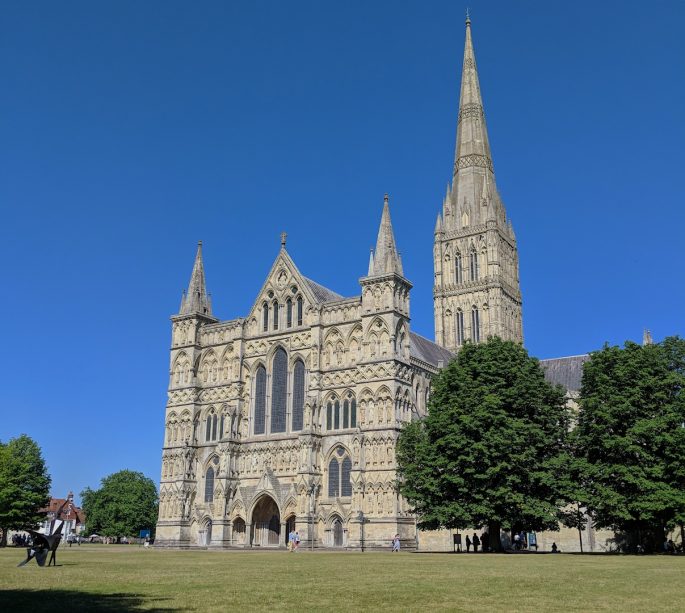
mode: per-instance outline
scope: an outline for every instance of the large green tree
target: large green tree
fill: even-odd
[[[607,346],[592,355],[584,367],[577,429],[573,432],[586,503],[595,525],[628,533],[633,544],[637,542],[654,547],[663,543],[664,530],[685,522],[685,340],[673,336],[658,344],[640,345],[628,341],[623,347]]]
[[[398,467],[400,490],[418,514],[419,526],[424,529],[463,528],[488,525],[491,548],[500,549],[499,529],[558,529],[559,508],[566,502],[561,492],[559,471],[567,465],[560,456],[565,450],[569,419],[562,388],[548,384],[537,359],[530,357],[522,345],[492,337],[488,342],[476,345],[466,344],[433,381],[428,415],[425,419],[409,424],[402,430],[398,444]]]
[[[0,546],[6,545],[8,530],[16,530],[35,527],[44,517],[39,513],[39,509],[46,507],[50,499],[49,492],[51,480],[40,449],[36,442],[26,435],[22,435],[5,443],[0,442],[0,528],[2,532]]]
[[[143,529],[154,529],[158,513],[158,497],[155,483],[141,473],[123,469],[102,479],[100,488],[96,490],[87,487],[81,494],[83,509],[86,515],[87,532],[114,537],[135,536]]]

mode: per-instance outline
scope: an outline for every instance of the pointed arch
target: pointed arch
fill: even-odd
[[[256,368],[254,380],[254,419],[253,432],[257,435],[265,433],[266,399],[266,370],[263,364],[260,363]]]
[[[287,397],[288,379],[287,375],[288,361],[286,352],[282,347],[278,346],[273,355],[272,364],[272,383],[271,406],[271,432],[286,432],[286,427]]]
[[[303,360],[299,358],[295,361],[293,368],[292,419],[291,429],[294,431],[301,431],[303,427],[305,390],[305,366]]]

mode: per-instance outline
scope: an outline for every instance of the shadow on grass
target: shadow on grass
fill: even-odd
[[[137,612],[143,610],[153,612],[172,611],[174,608],[158,607],[150,607],[150,603],[159,602],[167,599],[145,597],[140,595],[123,593],[101,594],[70,590],[52,589],[44,590],[0,589],[0,600],[4,611],[29,611],[33,612],[66,610],[82,612],[91,611],[96,613],[115,612]]]

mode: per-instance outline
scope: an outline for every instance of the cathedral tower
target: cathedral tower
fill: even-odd
[[[496,185],[471,35],[471,22],[467,16],[465,46],[461,86],[453,176],[444,199],[442,212],[437,218],[434,240],[434,306],[436,342],[455,352],[465,341],[480,342],[491,336],[522,342],[522,316],[517,245],[512,225],[508,219]]]

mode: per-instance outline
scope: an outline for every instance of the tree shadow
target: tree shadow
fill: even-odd
[[[143,610],[152,612],[173,611],[174,607],[164,607],[158,606],[150,608],[149,605],[154,602],[162,602],[169,599],[147,597],[142,595],[126,593],[100,594],[72,590],[54,589],[41,590],[23,589],[0,589],[0,600],[3,604],[2,609],[8,611],[27,611],[36,612],[65,610],[81,612],[91,611],[96,613],[121,612],[138,612]]]

